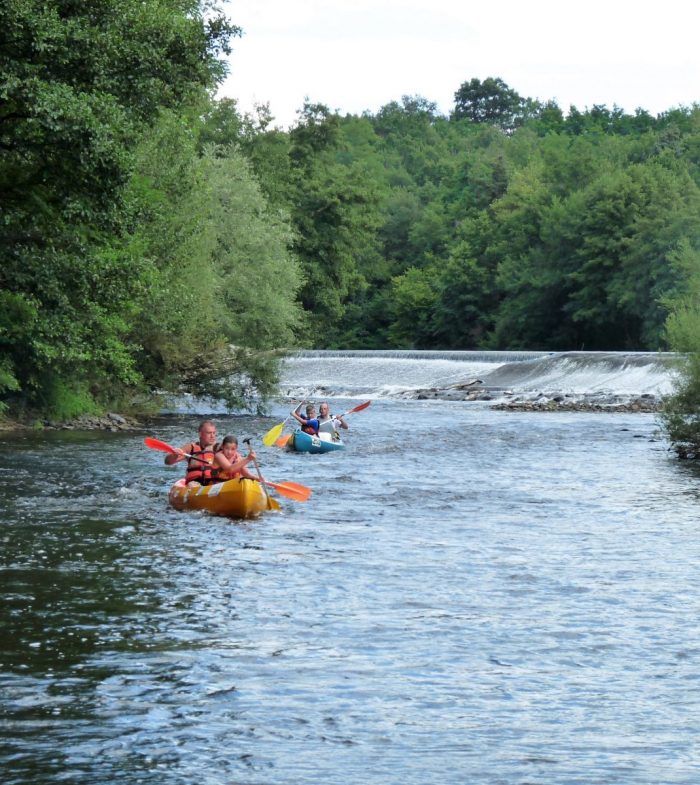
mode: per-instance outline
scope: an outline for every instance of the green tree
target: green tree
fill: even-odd
[[[126,251],[148,263],[150,284],[141,294],[138,313],[132,318],[132,343],[138,347],[138,363],[149,385],[165,390],[218,395],[232,406],[253,405],[253,397],[269,395],[276,379],[276,355],[270,350],[293,345],[301,314],[295,300],[300,283],[299,267],[291,253],[292,235],[287,216],[270,210],[243,154],[235,147],[208,147],[201,156],[197,152],[197,138],[176,114],[166,112],[138,149],[137,168],[130,194],[138,223]]]
[[[367,283],[361,271],[377,259],[378,195],[363,166],[353,162],[348,165],[341,163],[339,119],[324,106],[307,104],[300,116],[299,123],[290,131],[291,145],[290,153],[291,165],[289,192],[292,219],[296,230],[294,249],[301,263],[305,280],[300,295],[305,310],[313,315],[312,336],[318,346],[333,345],[338,323],[343,319],[348,298],[366,288]]]
[[[674,393],[666,399],[662,415],[662,424],[679,458],[700,458],[700,251],[687,240],[681,243],[671,258],[682,282],[673,293],[666,296],[662,302],[669,312],[666,323],[666,335],[669,346],[675,351],[680,353]]]
[[[518,126],[523,124],[528,117],[536,115],[539,108],[537,102],[523,98],[500,78],[487,77],[483,82],[476,77],[462,84],[455,94],[454,118],[458,120],[467,119],[474,123],[492,125],[510,133]]]
[[[59,2],[55,0],[7,0],[0,8],[0,150],[0,189],[2,196],[0,287],[16,312],[29,317],[23,328],[0,331],[0,395],[16,407],[24,406],[68,416],[90,405],[91,399],[107,397],[113,385],[133,383],[139,378],[125,337],[147,273],[141,259],[122,254],[122,238],[129,227],[129,210],[123,198],[132,173],[134,148],[163,107],[188,107],[202,101],[224,72],[219,53],[228,51],[228,40],[238,31],[213,9],[205,15],[204,3],[182,0]]]
[[[392,297],[391,302],[393,319],[389,331],[389,336],[396,345],[407,348],[431,348],[434,344],[434,316],[439,296],[434,280],[435,270],[430,268],[419,269],[411,267],[401,275],[395,277],[392,283]]]

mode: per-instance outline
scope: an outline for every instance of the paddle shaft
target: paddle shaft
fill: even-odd
[[[263,477],[256,457],[254,457],[253,462],[258,474],[260,483],[261,483],[267,499],[268,508],[271,508],[271,503],[269,493],[266,486],[266,482]],[[251,449],[251,438],[243,439],[243,443],[248,445],[249,452]]]

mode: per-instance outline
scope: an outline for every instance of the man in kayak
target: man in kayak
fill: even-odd
[[[172,465],[184,459],[188,461],[185,478],[187,483],[197,483],[201,485],[208,485],[213,481],[214,446],[216,442],[217,432],[215,424],[210,420],[205,420],[200,423],[198,433],[198,440],[187,444],[177,449],[176,453],[169,453],[165,458],[165,465]]]
[[[219,475],[241,476],[257,479],[246,470],[245,466],[256,457],[252,450],[244,459],[237,451],[237,439],[231,435],[225,438],[221,446],[216,444],[217,432],[215,424],[210,420],[205,420],[200,423],[198,440],[185,445],[174,453],[167,454],[164,461],[168,465],[172,465],[184,459],[188,461],[185,478],[188,485],[208,485],[227,478]]]
[[[306,407],[306,416],[301,414],[301,409],[304,404],[304,400],[289,414],[292,416],[300,423],[302,431],[311,435],[318,435],[319,431],[319,421],[316,415],[316,410],[313,404],[308,404]]]
[[[319,414],[318,418],[319,426],[319,435],[322,439],[324,434],[329,434],[331,439],[338,441],[340,439],[340,435],[338,431],[338,427],[347,430],[348,426],[342,415],[330,415],[329,410],[329,406],[327,402],[322,402],[319,406]]]

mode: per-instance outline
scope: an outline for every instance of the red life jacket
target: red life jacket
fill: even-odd
[[[203,485],[211,484],[214,480],[214,467],[206,465],[197,460],[190,458],[188,460],[185,479],[187,483],[192,481],[196,481]],[[199,442],[192,443],[188,452],[211,465],[214,460],[214,447],[202,448]]]
[[[304,423],[301,427],[302,431],[310,435],[318,435],[319,431],[319,422],[317,418],[313,418],[309,419],[305,418],[301,418],[304,419]]]

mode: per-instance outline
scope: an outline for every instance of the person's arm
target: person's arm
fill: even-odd
[[[221,451],[215,454],[215,461],[219,467],[227,473],[232,475],[239,472],[245,477],[253,478],[245,467],[256,458],[255,453],[251,450],[247,456],[240,458],[232,464]]]
[[[306,424],[306,419],[300,413],[301,408],[305,402],[303,400],[296,408],[296,409],[290,412],[290,416],[292,416],[302,425]]]
[[[165,456],[164,463],[167,465],[173,465],[186,458],[186,453],[191,451],[192,443],[186,445],[181,448],[177,448],[175,453],[169,453]]]
[[[334,422],[336,422],[340,428],[347,430],[348,429],[348,425],[346,421],[344,419],[342,415],[335,416],[334,414]]]
[[[241,476],[248,479],[259,481],[259,477],[256,475],[251,473],[246,467],[242,467],[240,471]]]

